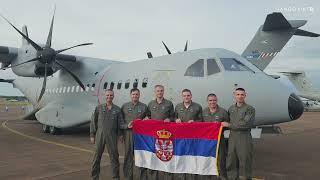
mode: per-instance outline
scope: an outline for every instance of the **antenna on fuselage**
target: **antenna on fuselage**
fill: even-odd
[[[165,46],[166,50],[168,53],[169,54],[171,54],[171,52],[164,42],[162,40],[163,45]],[[187,39],[184,49],[184,51],[187,51],[188,47],[188,41]]]
[[[164,42],[162,40],[162,42],[165,47],[168,54],[171,54],[171,52]]]
[[[162,42],[165,47],[168,54],[171,54],[171,52],[167,46],[164,42],[163,40]],[[184,49],[185,53],[188,49],[188,41],[187,39]],[[147,55],[149,59],[153,58],[153,56],[151,52],[147,52]]]
[[[187,51],[188,44],[188,40],[187,39],[185,46],[184,51]]]

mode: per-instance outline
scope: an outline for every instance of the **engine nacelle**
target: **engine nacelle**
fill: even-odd
[[[37,63],[35,66],[35,68],[34,73],[38,76],[44,76],[45,74],[45,65],[41,63]],[[55,72],[52,65],[48,64],[47,67],[47,76],[49,76],[53,74]]]
[[[43,63],[39,62],[31,62],[15,67],[13,67],[12,70],[16,75],[26,77],[43,77],[45,73],[45,68]],[[49,76],[56,72],[58,69],[57,67],[52,64],[47,64],[47,76]]]

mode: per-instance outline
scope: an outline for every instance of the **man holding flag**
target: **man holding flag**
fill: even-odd
[[[191,123],[192,122],[199,122],[203,121],[202,118],[202,106],[194,102],[192,102],[192,94],[190,90],[188,89],[184,89],[181,94],[182,96],[183,102],[176,105],[175,109],[176,119],[176,123],[187,122]],[[176,178],[173,178],[178,180],[182,179],[181,180],[187,179],[185,180],[191,180],[196,179],[196,175],[192,174],[175,174],[174,177]]]
[[[231,106],[228,111],[230,119],[230,123],[224,122],[221,124],[226,127],[229,127],[230,131],[228,149],[227,165],[228,177],[229,180],[235,180],[239,179],[239,166],[243,171],[244,179],[248,180],[252,180],[252,167],[253,149],[253,145],[251,133],[251,128],[253,124],[255,117],[255,108],[245,103],[246,93],[243,88],[237,88],[234,92],[234,98],[236,103]]]
[[[207,100],[208,106],[203,111],[202,115],[204,122],[229,122],[229,116],[226,110],[221,107],[217,104],[218,100],[216,95],[212,93],[207,96]],[[226,180],[227,178],[226,162],[227,150],[227,142],[225,138],[224,140],[223,131],[220,137],[219,151],[218,156],[218,164],[219,176],[221,180]],[[208,179],[212,179],[214,177],[210,176],[207,176],[209,177],[203,177],[202,180]]]
[[[120,122],[120,127],[124,132],[125,152],[123,169],[124,177],[125,175],[125,180],[133,180],[133,162],[134,164],[133,157],[133,146],[132,129],[131,131],[132,125],[132,121],[136,119],[144,119],[146,116],[147,111],[147,107],[146,104],[142,103],[139,101],[140,95],[140,90],[136,88],[134,88],[130,90],[130,95],[131,101],[124,104],[121,108],[122,114],[123,112],[123,117],[124,121]]]
[[[160,85],[155,85],[154,90],[155,95],[156,99],[149,102],[148,107],[148,114],[146,118],[147,119],[161,120],[165,122],[169,122],[174,120],[174,110],[173,103],[170,101],[164,98],[164,86]],[[147,169],[143,168],[141,168],[140,176],[140,180],[159,180],[159,175],[158,171],[153,170],[149,170],[149,178],[147,178]],[[165,172],[162,179],[166,179],[167,180],[172,179],[171,175]]]

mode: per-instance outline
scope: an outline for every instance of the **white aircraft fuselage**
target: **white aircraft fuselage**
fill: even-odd
[[[64,128],[81,125],[89,122],[95,107],[100,103],[104,103],[104,90],[110,88],[114,84],[113,89],[115,94],[114,103],[119,106],[130,100],[129,91],[134,87],[140,88],[141,94],[140,101],[147,104],[150,100],[154,99],[153,89],[155,85],[160,84],[165,86],[165,97],[173,102],[174,106],[178,103],[182,102],[181,91],[186,88],[191,90],[193,95],[192,100],[202,105],[204,109],[207,105],[206,98],[209,93],[215,93],[218,98],[218,104],[227,110],[234,103],[233,96],[233,92],[237,87],[241,87],[245,89],[247,93],[246,102],[256,108],[256,116],[254,125],[263,125],[287,122],[299,118],[302,113],[301,109],[302,103],[288,88],[279,81],[267,75],[241,56],[233,52],[223,49],[212,49],[204,49],[192,50],[153,58],[130,62],[124,62],[81,57],[77,57],[77,66],[72,65],[71,69],[81,80],[86,86],[86,91],[81,90],[78,84],[63,70],[58,71],[48,78],[47,83],[46,92],[37,106],[37,98],[41,90],[42,83],[42,79],[35,77],[24,77],[18,76],[13,82],[14,86],[18,88],[34,105],[40,109],[35,115],[38,121],[43,124],[60,128]],[[67,67],[69,63],[64,63]]]

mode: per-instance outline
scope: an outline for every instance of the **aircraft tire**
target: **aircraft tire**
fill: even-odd
[[[42,132],[45,133],[49,133],[49,126],[44,124],[42,124]]]
[[[49,133],[52,135],[57,135],[59,131],[59,129],[53,126],[50,126],[49,129]]]

